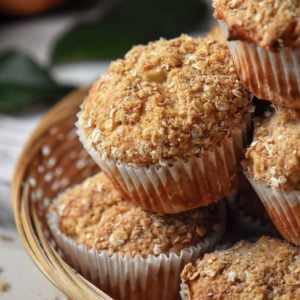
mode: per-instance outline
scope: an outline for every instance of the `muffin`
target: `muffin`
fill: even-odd
[[[183,281],[181,293],[183,299],[187,299],[191,300],[198,299],[228,299],[235,300],[242,299],[246,300],[261,299],[300,299],[299,277],[300,275],[300,250],[297,248],[283,241],[266,237],[262,237],[255,243],[250,243],[246,241],[241,241],[231,248],[227,250],[217,251],[205,255],[202,260],[198,260],[194,263],[189,263],[184,269],[181,276]]]
[[[261,99],[269,100],[273,103],[282,106],[299,109],[300,105],[300,4],[299,0],[275,0],[249,1],[215,0],[213,4],[215,9],[214,16],[220,23],[229,42],[228,44],[233,58],[238,76],[244,83],[248,90]]]
[[[115,299],[177,299],[179,291],[180,272],[185,264],[196,259],[213,248],[221,237],[225,226],[225,210],[222,204],[214,205],[175,215],[165,215],[148,212],[128,201],[115,189],[110,181],[102,172],[61,194],[50,208],[48,215],[48,224],[59,247],[63,252],[67,261],[84,276]]]
[[[296,111],[291,109],[277,108],[274,114],[267,118],[259,119],[255,121],[255,129],[253,142],[247,150],[244,164],[246,173],[249,180],[261,199],[269,214],[273,222],[281,234],[289,241],[300,246],[300,143],[300,111]]]
[[[223,32],[221,27],[219,26],[215,26],[208,32],[207,37],[209,38],[217,41],[224,44],[227,44],[227,40]]]
[[[277,232],[271,221],[269,216],[265,208],[260,200],[258,196],[247,179],[243,174],[240,174],[239,186],[237,190],[230,195],[226,197],[229,206],[229,210],[230,218],[235,226],[235,228],[239,228],[244,236],[259,236],[263,234],[268,235],[276,236]]]
[[[246,140],[246,126],[253,108],[250,96],[236,76],[229,51],[224,44],[205,38],[193,38],[183,35],[175,39],[152,42],[145,46],[134,47],[124,58],[111,63],[108,72],[93,85],[82,106],[77,125],[79,136],[84,146],[101,168],[110,178],[117,189],[131,201],[149,211],[163,213],[176,213],[207,205],[221,199],[235,187],[237,182],[237,167],[241,158],[243,145]]]

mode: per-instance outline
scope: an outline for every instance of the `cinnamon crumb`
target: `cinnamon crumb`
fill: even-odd
[[[6,242],[12,242],[13,240],[13,238],[12,237],[5,234],[0,234],[0,240]]]
[[[2,281],[0,278],[0,293],[4,293],[10,290],[11,287],[10,284],[6,283],[8,282]]]

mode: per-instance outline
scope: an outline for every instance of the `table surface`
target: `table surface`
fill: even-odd
[[[36,123],[40,116],[40,114],[34,117],[32,122],[27,123],[25,119],[24,123],[25,124],[24,130],[28,129],[27,134],[20,134],[10,135],[10,139],[14,138],[14,142],[19,141],[18,147],[10,145],[11,149],[7,147],[3,148],[3,141],[9,137],[0,132],[0,167],[1,171],[0,192],[0,299],[14,300],[16,299],[33,300],[37,299],[54,300],[67,299],[49,280],[44,277],[28,256],[21,242],[18,237],[14,222],[11,204],[11,198],[10,179],[12,174],[16,159],[29,132],[31,127]],[[0,123],[6,118],[0,116]],[[23,122],[22,118],[17,121]]]
[[[0,299],[6,300],[34,300],[38,299],[51,300],[67,299],[65,295],[61,292],[45,277],[41,273],[28,256],[18,236],[14,223],[11,205],[11,183],[15,166],[18,158],[26,141],[31,133],[45,113],[45,109],[37,109],[15,116],[11,116],[0,114]],[[36,21],[28,21],[0,29],[0,51],[13,48],[21,49],[34,56],[41,63],[48,64],[49,50],[56,36],[60,34],[69,27],[73,23],[74,15],[69,16],[61,16],[43,19]],[[59,82],[74,84],[78,86],[84,86],[90,83],[102,73],[107,67],[108,62],[101,62],[99,63],[92,63],[78,64],[61,67],[57,67],[53,69],[53,75]]]

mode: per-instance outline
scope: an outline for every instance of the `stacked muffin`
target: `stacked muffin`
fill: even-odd
[[[185,264],[189,263],[182,274],[183,286],[182,297],[189,299],[234,299],[278,296],[287,297],[299,296],[296,277],[290,271],[298,272],[299,259],[295,258],[298,249],[284,242],[265,237],[254,244],[243,242],[231,249],[207,255],[203,260],[194,261],[215,248],[225,229],[226,209],[221,199],[227,198],[239,228],[256,235],[274,232],[265,211],[246,179],[241,176],[239,168],[242,160],[245,175],[262,201],[278,230],[289,241],[300,245],[300,130],[299,64],[300,6],[296,0],[275,0],[249,1],[215,0],[214,4],[216,17],[224,30],[223,36],[218,28],[210,32],[208,38],[192,38],[186,35],[170,40],[161,40],[133,48],[124,58],[111,63],[107,72],[91,88],[78,114],[77,131],[82,144],[103,171],[59,195],[49,211],[48,222],[58,245],[71,265],[99,287],[117,299],[178,299],[180,274]],[[262,266],[268,257],[266,250],[271,247],[278,251],[279,274],[272,284],[259,277],[250,280],[245,274],[237,276],[232,267],[240,272],[247,267],[251,276],[261,270],[268,276],[274,276],[271,270]],[[254,120],[254,136],[251,144],[251,118],[254,111],[252,100],[253,94],[278,106]],[[262,259],[255,265],[255,256]],[[252,286],[263,283],[260,289]],[[237,287],[230,283],[244,283]],[[250,294],[242,294],[245,287]]]
[[[195,260],[206,252],[212,250],[219,240],[224,230],[225,223],[224,207],[211,206],[175,215],[165,215],[147,212],[129,201],[115,189],[110,180],[101,172],[63,193],[51,208],[48,217],[48,223],[59,247],[63,252],[68,262],[83,275],[115,299],[178,299],[180,273],[185,264]]]
[[[182,36],[169,41],[162,40],[143,46],[134,47],[123,59],[112,63],[107,74],[94,84],[83,104],[77,125],[80,138],[84,146],[101,168],[110,178],[121,193],[125,194],[133,202],[147,210],[163,213],[176,213],[213,203],[228,194],[237,184],[237,167],[242,156],[247,134],[247,126],[252,108],[250,96],[236,76],[230,54],[226,46],[210,39]]]
[[[300,109],[300,76],[299,72],[300,66],[299,56],[300,40],[300,8],[298,0],[263,0],[259,1],[253,0],[246,1],[240,0],[215,0],[213,4],[215,8],[214,17],[218,19],[228,41],[228,45],[234,61],[237,74],[249,91],[261,99],[269,100],[274,104],[296,109]]]
[[[271,238],[263,237],[254,243],[250,243],[246,241],[241,241],[231,248],[205,255],[203,259],[187,265],[182,273],[183,282],[181,294],[183,299],[189,299],[193,300],[204,299],[228,299],[233,300],[241,299],[245,300],[260,299],[300,299],[299,277],[300,263],[299,248],[293,246],[285,242]],[[272,257],[270,260],[270,251],[272,251]]]
[[[253,141],[246,153],[246,159],[244,163],[246,175],[263,202],[277,228],[286,239],[296,245],[300,245],[300,115],[299,111],[300,105],[300,1],[293,0],[255,1],[238,1],[214,0],[215,14],[225,32],[238,76],[249,90],[258,97],[270,101],[274,106],[274,114],[267,112],[266,116],[255,120]]]
[[[280,107],[276,107],[274,114],[267,118],[260,119],[256,120],[254,138],[246,153],[246,159],[244,163],[247,176],[268,211],[271,218],[279,231],[288,241],[292,242],[296,245],[300,246],[300,111]]]
[[[252,142],[246,151],[245,158],[242,165],[246,176],[264,205],[271,219],[283,237],[296,246],[300,245],[300,98],[300,2],[295,0],[263,0],[259,1],[223,0],[214,0],[215,17],[219,20],[230,49],[238,76],[250,92],[261,99],[270,101],[273,106],[266,108],[266,104],[259,105],[260,116],[254,119],[254,134]],[[263,237],[254,243],[242,241],[229,249],[207,254],[196,262],[186,265],[182,274],[182,284],[181,295],[183,299],[300,299],[299,278],[299,248],[282,241],[267,237]],[[231,208],[235,214],[239,223],[245,229],[258,229],[258,233],[264,232],[261,224],[254,222],[256,216],[261,221],[266,217],[260,214],[255,197],[245,181],[241,180],[238,190],[228,197]],[[224,37],[215,29],[210,34],[214,39],[222,41]],[[240,215],[246,216],[240,219]]]
[[[50,228],[66,258],[73,266],[103,290],[118,299],[177,299],[179,295],[180,272],[186,263],[194,261],[215,247],[225,231],[226,209],[221,200],[237,188],[239,164],[243,156],[243,149],[247,142],[248,128],[253,110],[251,95],[247,92],[238,78],[227,46],[208,38],[191,38],[185,34],[175,39],[152,42],[145,46],[134,47],[124,58],[111,63],[108,72],[94,83],[78,114],[77,128],[81,142],[103,171],[61,194],[51,208],[48,217]]]

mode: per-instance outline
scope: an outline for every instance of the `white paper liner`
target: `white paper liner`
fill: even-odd
[[[90,281],[115,299],[146,300],[159,299],[164,300],[178,299],[179,292],[180,274],[184,266],[189,262],[194,261],[206,253],[212,250],[220,240],[225,230],[226,224],[226,205],[222,202],[218,204],[218,212],[221,225],[219,231],[211,233],[204,241],[189,249],[181,251],[179,255],[171,252],[169,255],[161,254],[157,256],[151,255],[147,258],[137,256],[133,258],[128,255],[122,256],[116,253],[109,257],[108,251],[102,251],[98,252],[94,249],[88,249],[83,245],[77,245],[73,240],[62,233],[59,228],[59,217],[57,213],[52,212],[48,214],[47,219],[50,229],[57,243],[59,249],[63,251],[65,258],[70,265]]]
[[[194,208],[204,206],[221,199],[236,187],[238,178],[238,168],[239,162],[243,154],[243,146],[247,141],[247,132],[250,122],[250,113],[249,117],[241,127],[232,132],[232,137],[227,139],[223,140],[222,144],[213,151],[205,151],[201,157],[191,157],[185,161],[181,160],[165,160],[158,163],[145,167],[135,167],[102,157],[91,142],[86,138],[84,130],[79,120],[76,124],[78,136],[83,145],[95,161],[111,180],[117,189],[128,197],[128,199],[140,206],[144,209],[149,211],[163,213],[177,213],[193,209]],[[80,112],[77,117],[80,121]]]
[[[300,48],[282,48],[275,52],[263,48],[251,43],[236,40],[227,42],[239,77],[244,83],[249,91],[259,98],[272,101],[272,103],[293,108],[300,108]],[[228,36],[228,27],[224,21],[219,21],[220,24],[226,37]]]
[[[271,219],[275,226],[284,238],[295,245],[300,246],[300,191],[285,192],[277,190],[254,180],[250,178],[249,174],[245,173],[246,176],[253,187],[257,193],[264,205]]]
[[[191,299],[190,292],[187,285],[184,282],[182,278],[181,277],[180,290],[180,295],[182,300],[189,300]]]
[[[237,224],[240,225],[247,234],[255,235],[259,234],[260,235],[273,235],[271,236],[277,235],[276,229],[272,226],[271,220],[268,224],[266,219],[265,222],[249,214],[239,206],[237,206],[236,201],[238,196],[240,195],[233,194],[229,196],[228,195],[227,200],[230,208],[233,212],[234,214],[234,218]]]

